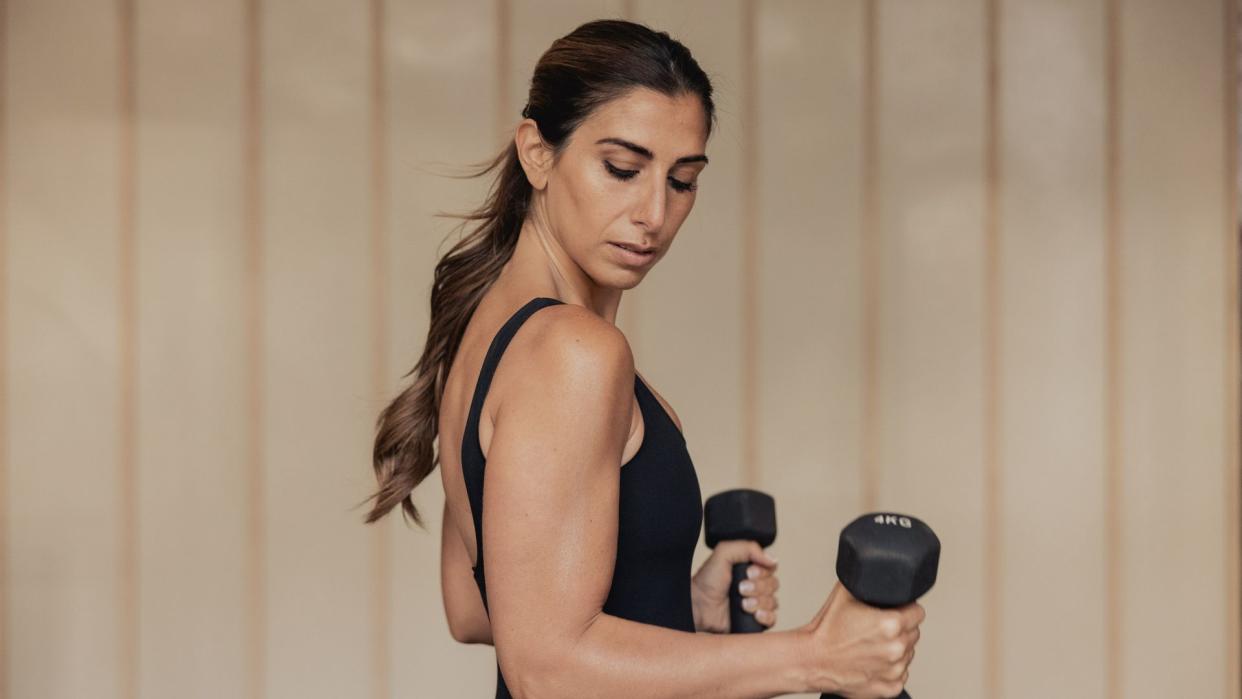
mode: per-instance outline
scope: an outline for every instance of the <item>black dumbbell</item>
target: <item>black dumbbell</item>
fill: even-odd
[[[836,568],[837,575],[842,585],[858,600],[873,607],[890,608],[903,606],[914,602],[932,587],[936,579],[941,546],[938,537],[926,524],[914,517],[891,513],[871,513],[858,518],[841,531]],[[820,699],[843,699],[837,694],[823,694]],[[910,695],[904,691],[894,699],[910,699]]]
[[[707,546],[714,549],[718,542],[729,540],[748,540],[757,542],[762,547],[767,547],[775,540],[776,532],[774,501],[772,497],[760,491],[749,489],[736,489],[721,492],[709,498],[704,504],[705,538]],[[751,612],[747,612],[741,605],[743,597],[738,589],[739,582],[747,578],[748,562],[732,564],[732,581],[729,591],[730,633],[745,633],[760,632],[768,628],[756,620]]]

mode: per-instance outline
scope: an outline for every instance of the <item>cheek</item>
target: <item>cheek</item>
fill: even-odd
[[[576,183],[563,187],[563,196],[555,204],[557,223],[567,242],[582,249],[603,241],[607,236],[607,230],[625,216],[626,208],[624,193],[612,187],[607,181],[584,174]]]
[[[693,208],[696,195],[692,194],[685,195],[681,194],[677,194],[676,205],[670,206],[669,213],[669,223],[674,226],[673,231],[678,230],[690,214]]]

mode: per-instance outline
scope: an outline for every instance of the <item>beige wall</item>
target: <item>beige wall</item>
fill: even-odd
[[[415,493],[431,531],[408,530],[396,516],[368,530],[354,504],[370,492],[370,424],[421,350],[433,262],[451,222],[431,214],[474,206],[487,186],[435,175],[494,154],[517,119],[533,64],[552,39],[595,16],[631,16],[684,40],[716,81],[720,120],[696,208],[666,260],[624,301],[621,320],[642,369],[681,416],[705,495],[745,484],[778,499],[782,628],[806,622],[831,587],[837,531],[861,512],[884,507],[919,515],[936,529],[945,547],[909,686],[917,697],[1239,698],[1238,320],[1231,0],[785,0],[605,1],[383,0],[0,0],[0,476],[3,696],[16,698],[227,697],[489,697],[495,679],[492,648],[452,643],[440,608],[437,479]]]

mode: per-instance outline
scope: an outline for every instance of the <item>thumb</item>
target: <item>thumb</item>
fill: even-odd
[[[749,542],[753,545],[750,551],[750,561],[764,564],[770,567],[775,567],[778,563],[777,559],[768,552],[768,550],[759,545],[757,542]]]
[[[756,541],[739,541],[726,552],[726,559],[731,563],[754,562],[769,567],[774,567],[777,563],[777,559],[771,555]]]

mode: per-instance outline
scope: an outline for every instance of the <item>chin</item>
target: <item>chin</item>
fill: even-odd
[[[651,270],[650,266],[642,270],[631,269],[606,261],[597,269],[588,271],[589,276],[599,287],[621,290],[628,290],[638,286]]]
[[[642,280],[643,276],[627,275],[619,275],[614,278],[605,280],[600,286],[621,291],[629,290],[638,286]]]
[[[624,291],[632,289],[638,286],[646,276],[646,272],[636,272],[621,269],[623,270],[614,270],[607,278],[599,280],[600,286]]]

